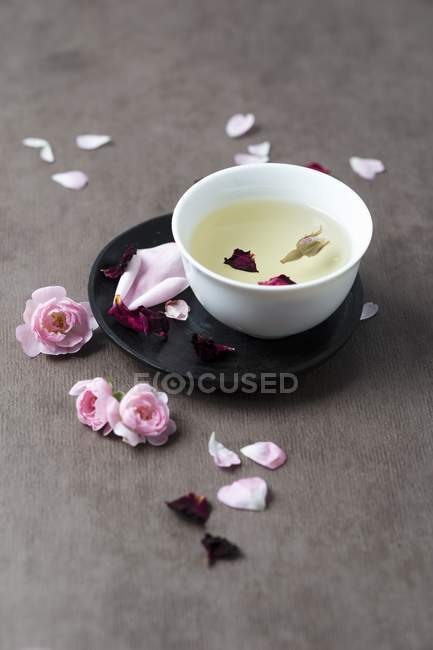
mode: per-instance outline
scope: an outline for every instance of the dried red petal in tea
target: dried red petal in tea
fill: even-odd
[[[205,523],[209,517],[211,510],[211,506],[206,497],[198,495],[194,493],[190,493],[170,502],[166,502],[167,506],[181,516],[192,522],[200,524],[205,524]]]
[[[167,336],[169,328],[169,321],[164,312],[146,308],[141,306],[134,310],[129,310],[127,306],[122,302],[121,297],[117,295],[112,306],[108,311],[108,314],[114,317],[119,323],[128,328],[146,335],[153,334],[162,337]]]
[[[201,543],[205,548],[207,552],[208,564],[210,567],[217,561],[222,559],[231,560],[240,558],[242,554],[238,546],[232,543],[225,538],[212,535],[208,533],[202,538]]]
[[[194,333],[191,341],[197,355],[202,361],[207,362],[213,361],[222,355],[235,352],[235,348],[222,344],[215,343],[212,338],[207,338],[199,334]]]
[[[310,162],[304,166],[314,170],[322,172],[322,173],[331,174],[331,170],[327,168],[316,162]]]
[[[276,286],[291,285],[295,285],[296,283],[291,278],[286,275],[282,274],[275,276],[266,281],[260,282],[258,282],[259,285],[266,286]]]
[[[249,272],[258,272],[256,265],[255,258],[254,260],[255,255],[249,251],[244,251],[240,248],[236,248],[230,258],[224,258],[224,263],[230,266],[235,269],[244,271]]]
[[[114,279],[118,279],[124,272],[129,262],[133,256],[137,252],[137,248],[133,244],[129,243],[126,247],[120,258],[119,262],[115,265],[100,270],[107,278]]]

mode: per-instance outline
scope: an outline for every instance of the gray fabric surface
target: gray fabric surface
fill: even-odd
[[[0,549],[0,649],[11,650],[35,646],[53,650],[268,650],[426,650],[432,647],[433,560],[431,298],[433,288],[431,204],[431,2],[421,0],[243,1],[114,1],[19,0],[0,4],[0,136],[2,164],[0,184],[2,390],[1,394]],[[297,394],[270,399],[195,395],[171,398],[180,434],[165,448],[132,449],[113,439],[103,439],[78,424],[68,390],[77,379],[110,374],[121,389],[129,388],[143,368],[99,335],[84,351],[68,359],[26,358],[13,337],[26,299],[37,286],[64,284],[73,298],[85,299],[89,267],[102,246],[124,228],[171,209],[180,195],[197,177],[231,164],[233,154],[250,141],[271,140],[273,161],[320,161],[363,196],[375,217],[375,236],[362,268],[366,297],[381,304],[380,316],[361,325],[348,345],[332,360],[303,379]],[[241,513],[216,504],[216,489],[233,478],[211,466],[206,443],[212,429],[234,449],[261,438],[277,441],[289,451],[288,465],[272,474],[247,462],[234,476],[259,475],[269,480],[273,497],[265,513]],[[240,544],[246,559],[207,570],[197,530],[179,522],[163,503],[191,489],[206,494],[216,505],[208,528]],[[260,130],[239,143],[226,139],[224,121],[235,111],[255,111]],[[370,184],[352,174],[347,161],[350,155],[381,157],[389,170]],[[66,191],[50,181],[50,173],[76,168],[87,172],[91,182],[83,192]],[[58,163],[49,167],[19,142],[28,135],[46,137],[53,142]],[[72,140],[77,133],[111,133],[116,145],[91,153],[79,151]]]

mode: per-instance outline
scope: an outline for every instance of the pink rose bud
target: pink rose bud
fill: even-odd
[[[52,355],[58,355],[74,353],[80,350],[82,346],[91,339],[93,330],[98,326],[87,302],[78,303],[66,296],[66,290],[59,286],[49,286],[38,289],[32,293],[32,297],[27,302],[23,316],[24,322],[16,328],[16,338],[20,342],[25,353],[32,358],[40,353]]]
[[[98,377],[91,380],[83,380],[76,383],[69,392],[70,395],[77,396],[76,407],[78,419],[84,424],[90,427],[95,431],[99,431],[105,436],[113,430],[108,422],[107,408],[109,401],[113,394],[111,384],[101,377]]]
[[[125,394],[120,401],[113,397],[109,399],[107,411],[108,420],[115,434],[122,437],[124,441],[133,446],[147,441],[154,445],[162,445],[166,443],[169,436],[176,431],[176,424],[169,418],[168,398],[166,393],[158,391],[148,384],[142,383],[136,385]]]

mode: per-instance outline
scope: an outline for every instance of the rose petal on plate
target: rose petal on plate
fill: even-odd
[[[379,306],[377,304],[370,302],[366,302],[363,306],[360,318],[360,320],[367,320],[373,317],[377,314],[379,310]]]
[[[210,437],[208,445],[209,454],[213,457],[215,464],[219,467],[227,468],[232,466],[241,464],[241,461],[238,455],[234,452],[226,447],[215,439],[215,432],[213,432]]]
[[[207,551],[208,566],[212,566],[216,561],[224,559],[229,560],[240,558],[242,554],[238,546],[234,544],[225,538],[206,533],[206,535],[202,538],[201,543]]]
[[[372,159],[355,157],[351,157],[349,161],[353,171],[363,178],[369,180],[373,180],[377,174],[385,171],[385,167],[383,162],[378,159]]]
[[[107,135],[87,134],[78,135],[75,140],[77,145],[80,149],[87,150],[94,150],[99,148],[111,142],[112,141],[111,137]]]
[[[112,316],[123,326],[146,335],[153,334],[162,337],[168,336],[169,326],[169,322],[164,312],[157,310],[146,308],[141,306],[134,310],[130,310],[122,301],[120,296],[116,295],[113,304],[107,313]]]
[[[259,163],[265,163],[269,162],[269,156],[260,156],[254,155],[247,153],[236,153],[234,156],[234,161],[236,165],[254,164]]]
[[[304,166],[317,171],[328,174],[332,174],[331,173],[330,169],[327,168],[317,162],[310,162],[304,165]]]
[[[269,157],[271,146],[269,141],[264,141],[264,142],[253,144],[248,145],[248,151],[251,155],[256,156],[263,158]]]
[[[39,138],[32,137],[28,137],[23,139],[22,144],[27,147],[40,149],[50,144],[47,140]]]
[[[287,455],[279,446],[272,442],[258,442],[241,448],[241,453],[255,462],[270,469],[276,469],[285,463],[287,459]]]
[[[247,114],[235,114],[227,121],[225,129],[226,135],[231,138],[236,138],[241,136],[247,133],[253,126],[255,122],[255,118],[254,114],[249,113]]]
[[[131,243],[129,243],[125,248],[117,264],[111,266],[100,270],[107,278],[112,279],[116,279],[120,278],[125,271],[132,257],[136,254],[137,250],[136,246]]]
[[[45,162],[50,163],[54,163],[55,159],[52,147],[48,142],[47,144],[42,147],[40,151],[40,158]]]
[[[58,173],[51,176],[52,180],[59,184],[68,189],[79,190],[83,188],[87,185],[88,181],[88,177],[84,173],[80,171],[76,170],[62,173]]]
[[[208,338],[196,333],[193,333],[191,341],[197,355],[203,362],[210,362],[214,361],[221,356],[227,353],[235,353],[235,348],[223,344],[215,343],[211,337]]]
[[[168,507],[184,518],[194,523],[205,524],[211,512],[211,506],[207,498],[192,492],[175,500],[165,503]]]
[[[190,309],[189,305],[183,300],[168,300],[165,304],[165,315],[169,318],[183,321],[187,320]]]
[[[296,283],[291,278],[284,274],[282,274],[273,277],[266,281],[258,282],[259,285],[264,286],[274,286],[295,285]]]
[[[232,508],[259,511],[264,510],[266,506],[267,486],[266,482],[259,477],[241,479],[230,484],[220,488],[217,494],[218,500]]]
[[[248,272],[258,272],[256,265],[254,253],[251,253],[251,251],[245,251],[239,248],[235,248],[232,254],[229,258],[224,258],[224,264],[226,264],[237,270],[240,270]]]

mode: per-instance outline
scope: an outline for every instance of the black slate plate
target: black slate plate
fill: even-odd
[[[171,213],[142,223],[117,236],[101,252],[96,259],[91,270],[88,287],[89,299],[94,315],[102,330],[113,342],[136,358],[164,372],[177,374],[195,380],[207,372],[217,377],[222,373],[225,387],[238,382],[240,373],[251,373],[258,378],[263,373],[272,373],[276,376],[289,373],[298,374],[319,365],[333,355],[346,343],[358,324],[363,304],[363,294],[361,282],[358,276],[346,300],[330,318],[309,331],[280,340],[266,340],[256,339],[227,327],[209,315],[197,300],[189,288],[179,296],[185,299],[192,308],[187,322],[170,321],[169,338],[165,341],[155,336],[145,336],[123,327],[106,313],[112,303],[116,282],[106,278],[99,269],[115,264],[128,243],[133,243],[139,248],[151,247],[173,240],[171,229]],[[197,357],[191,344],[191,338],[193,331],[214,337],[215,341],[236,347],[236,353],[209,364],[201,362]],[[210,376],[206,381],[212,383]]]

